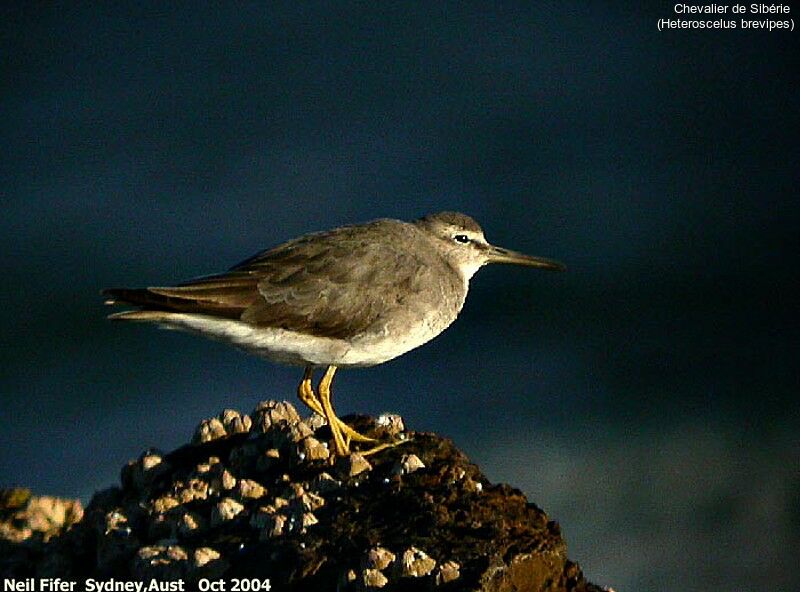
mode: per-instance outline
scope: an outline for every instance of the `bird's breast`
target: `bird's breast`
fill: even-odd
[[[374,365],[390,360],[422,345],[436,337],[454,322],[463,307],[467,292],[466,287],[460,278],[452,274],[448,277],[427,278],[423,289],[411,289],[394,301],[368,330],[351,340],[349,349],[339,364],[343,365]]]

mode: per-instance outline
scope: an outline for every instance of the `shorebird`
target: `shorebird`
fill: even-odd
[[[377,443],[375,439],[360,434],[337,417],[331,399],[331,384],[338,367],[369,367],[389,361],[433,339],[454,322],[464,305],[471,277],[486,263],[507,263],[552,270],[564,270],[562,263],[489,245],[478,222],[463,213],[441,212],[408,222],[388,218],[305,235],[259,253],[223,273],[195,279],[170,287],[104,289],[108,304],[134,305],[140,308],[110,315],[111,320],[149,322],[219,340],[275,362],[305,367],[304,376],[297,390],[300,400],[327,421],[332,434],[335,456],[349,455],[351,442]],[[315,393],[311,380],[315,367],[326,369]],[[392,444],[379,444],[371,450],[376,451]]]

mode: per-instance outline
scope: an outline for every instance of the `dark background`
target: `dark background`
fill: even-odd
[[[253,253],[304,232],[386,216],[407,219],[451,208],[473,214],[496,244],[563,260],[570,270],[560,275],[498,266],[479,272],[460,320],[437,340],[382,367],[341,373],[336,384],[340,413],[398,411],[412,428],[450,435],[494,480],[513,483],[561,523],[571,551],[591,580],[623,590],[791,589],[799,584],[795,569],[800,529],[800,466],[797,301],[789,291],[798,278],[798,99],[798,32],[656,30],[657,17],[672,17],[672,4],[562,2],[523,4],[403,3],[376,8],[367,3],[114,3],[96,6],[5,4],[0,13],[2,40],[0,235],[2,357],[0,361],[0,484],[30,485],[38,492],[83,498],[115,482],[121,465],[149,445],[168,449],[186,441],[200,419],[232,406],[248,412],[262,398],[293,398],[300,371],[275,366],[192,336],[106,323],[99,288],[120,285],[159,285],[224,269]]]

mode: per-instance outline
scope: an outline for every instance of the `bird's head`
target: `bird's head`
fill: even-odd
[[[464,214],[456,212],[441,212],[423,217],[413,222],[419,227],[434,238],[439,250],[452,266],[459,270],[467,281],[481,267],[490,263],[506,263],[559,271],[565,270],[565,266],[557,261],[528,255],[492,245],[487,241],[481,228],[475,220]]]

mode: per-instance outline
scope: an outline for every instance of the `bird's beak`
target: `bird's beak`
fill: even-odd
[[[491,245],[489,245],[487,252],[487,263],[493,263],[514,264],[555,271],[562,271],[566,270],[566,266],[560,262],[545,258],[532,256]]]

